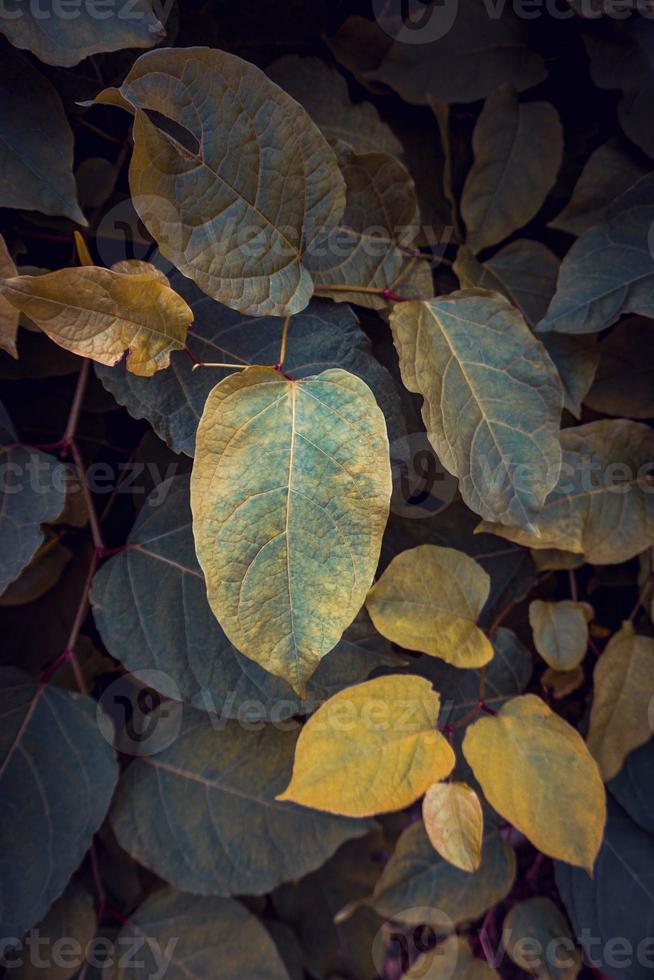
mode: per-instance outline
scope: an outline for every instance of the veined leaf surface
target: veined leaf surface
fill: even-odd
[[[569,600],[554,602],[534,600],[529,605],[529,618],[533,633],[536,648],[548,665],[557,671],[569,671],[578,666],[585,656],[588,645],[588,624],[594,612],[588,604]]]
[[[559,428],[563,397],[559,375],[542,345],[532,334],[519,312],[500,294],[472,288],[426,302],[398,303],[391,316],[391,326],[405,386],[423,397],[422,413],[429,438],[444,466],[459,478],[463,498],[474,512],[509,525],[533,529],[539,510],[558,478],[561,461]]]
[[[474,789],[461,782],[450,781],[435,784],[428,789],[423,801],[422,812],[425,828],[431,842],[440,855],[451,864],[468,872],[476,871],[480,867],[483,832],[483,813],[479,799]]]
[[[368,387],[358,378],[338,369],[293,382],[271,368],[252,367],[221,382],[210,394],[198,429],[191,492],[194,534],[199,561],[205,574],[209,603],[225,632],[238,650],[303,693],[306,682],[326,653],[334,647],[363,604],[376,567],[389,506],[391,479],[385,421]]]

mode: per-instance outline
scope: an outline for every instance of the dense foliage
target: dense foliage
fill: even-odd
[[[225,3],[56,3],[3,5],[0,237],[0,635],[0,907],[3,968],[13,977],[214,978],[221,980],[490,980],[494,977],[645,979],[654,971],[654,251],[654,23],[648,2],[601,0],[499,6],[481,0],[344,9],[315,0]]]

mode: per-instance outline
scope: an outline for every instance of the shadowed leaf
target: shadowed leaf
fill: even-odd
[[[512,960],[523,969],[541,980],[576,980],[582,965],[581,955],[574,942],[567,922],[561,911],[550,898],[537,896],[521,902],[510,909],[503,923],[502,942]],[[551,954],[556,949],[556,955]]]

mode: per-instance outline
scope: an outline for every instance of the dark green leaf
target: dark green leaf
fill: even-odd
[[[598,345],[599,364],[593,385],[584,400],[587,405],[595,410],[609,415],[645,419],[654,417],[654,324],[651,320],[632,317],[617,325]]]

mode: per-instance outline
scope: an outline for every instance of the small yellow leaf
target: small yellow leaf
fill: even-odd
[[[654,638],[635,635],[631,622],[625,622],[620,631],[610,641],[598,661],[594,671],[594,690],[587,744],[599,767],[603,777],[607,781],[617,775],[629,753],[649,740],[652,734],[650,711],[654,696]]]
[[[0,348],[8,353],[14,358],[18,357],[16,342],[20,313],[0,294]],[[0,234],[0,277],[14,277],[18,274],[3,237]]]
[[[605,792],[597,766],[580,735],[535,695],[524,695],[507,702],[497,716],[481,718],[467,729],[463,744],[463,752],[488,800],[495,810],[529,838],[535,846],[545,854],[591,871],[601,843],[606,816]]]
[[[436,946],[421,954],[403,976],[402,980],[500,980],[500,975],[483,960],[474,957],[467,940],[463,936],[451,935]]]
[[[414,676],[389,675],[356,685],[336,694],[320,707],[303,728],[297,743],[292,777],[289,786],[277,799],[288,800],[313,808],[347,816],[360,817],[403,809],[420,797],[431,784],[449,775],[455,763],[455,756],[448,742],[435,728],[440,708],[440,697],[425,679]]]
[[[0,293],[13,307],[29,316],[53,341],[70,351],[110,366],[116,364],[127,350],[127,368],[135,374],[149,376],[169,365],[171,351],[183,349],[193,314],[187,303],[165,283],[151,274],[128,274],[94,266],[66,268],[41,276],[19,276],[0,280]]]
[[[436,851],[451,864],[465,871],[472,872],[479,868],[481,861],[481,852],[483,833],[483,814],[478,796],[472,788],[461,782],[436,783],[428,789],[423,802],[422,811],[423,819],[428,836]]]
[[[548,665],[557,671],[570,671],[579,665],[586,654],[588,643],[588,624],[593,615],[593,610],[588,604],[569,600],[550,602],[535,600],[529,604],[529,618],[536,648]]]
[[[379,580],[370,591],[366,600],[366,607],[378,631],[388,639],[406,648],[438,657],[458,667],[467,668],[481,667],[493,658],[493,645],[475,623],[490,592],[490,578],[480,565],[464,553],[453,549],[426,544],[402,552],[393,559]]]

